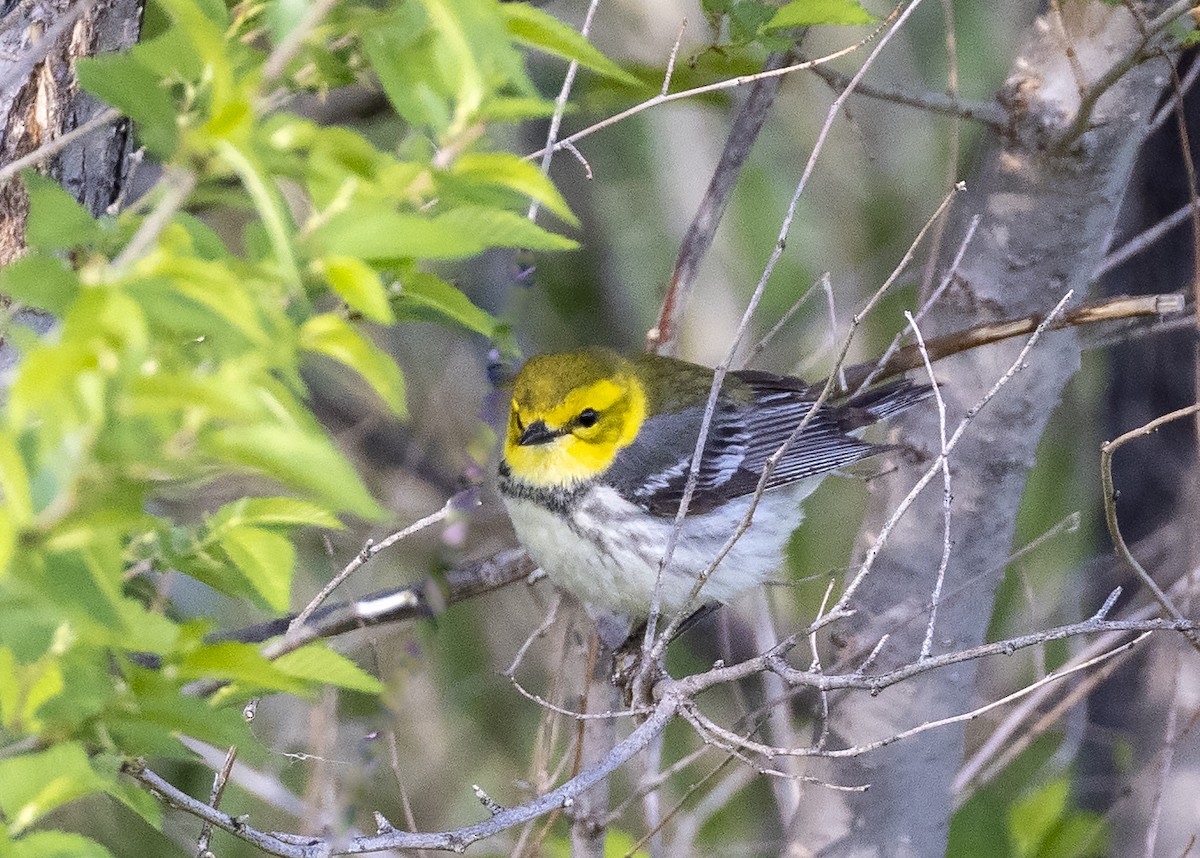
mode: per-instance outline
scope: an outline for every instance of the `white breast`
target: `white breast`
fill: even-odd
[[[517,535],[535,560],[555,583],[572,593],[591,608],[618,611],[640,619],[647,615],[660,564],[674,521],[655,518],[621,497],[615,490],[602,486],[587,490],[566,519],[529,500],[504,497]],[[777,576],[787,539],[802,519],[800,502],[817,487],[819,478],[782,487],[765,494],[756,510],[751,528],[738,541],[707,580],[698,604],[727,601],[743,591]],[[749,498],[740,498],[712,512],[686,517],[672,559],[662,578],[661,604],[666,613],[682,608],[699,574],[713,561],[749,508]]]

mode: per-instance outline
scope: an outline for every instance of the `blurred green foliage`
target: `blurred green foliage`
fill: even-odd
[[[308,696],[324,685],[378,694],[379,681],[321,643],[270,662],[252,644],[206,642],[207,622],[176,621],[159,593],[129,583],[174,570],[274,614],[290,608],[297,536],[303,529],[339,529],[347,516],[376,521],[388,515],[312,412],[304,372],[315,360],[331,361],[358,375],[396,419],[410,413],[405,374],[372,337],[371,326],[433,319],[492,339],[502,331],[495,319],[426,267],[431,260],[464,259],[494,246],[560,251],[576,244],[531,222],[521,212],[534,199],[566,224],[576,220],[556,188],[532,164],[490,146],[489,124],[547,115],[553,106],[538,95],[524,69],[524,49],[536,48],[630,83],[633,79],[566,26],[532,7],[487,2],[340,3],[291,57],[279,49],[304,10],[280,3],[233,7],[211,0],[156,0],[148,12],[143,41],[126,53],[83,60],[78,69],[81,85],[134,120],[139,141],[165,168],[155,187],[126,213],[94,218],[52,180],[27,172],[29,253],[0,272],[0,291],[22,305],[52,313],[60,322],[53,336],[37,340],[14,324],[5,333],[24,353],[0,414],[0,778],[0,841],[5,855],[108,855],[94,840],[44,827],[48,813],[91,794],[108,793],[155,827],[162,823],[156,800],[117,776],[124,758],[143,755],[192,759],[181,735],[221,745],[254,746],[239,705],[264,692]],[[382,149],[349,129],[319,125],[277,107],[289,89],[317,90],[377,79],[412,138],[433,144]],[[235,475],[253,476],[255,489],[191,524],[156,510],[155,498],[204,487]],[[238,250],[183,209],[189,196],[254,213]],[[184,690],[194,682],[226,684],[207,700]]]
[[[321,644],[269,663],[251,645],[206,642],[210,621],[183,621],[161,588],[162,572],[178,571],[222,594],[232,606],[278,614],[292,606],[297,571],[322,562],[315,534],[384,520],[393,505],[332,440],[315,413],[313,382],[323,369],[356,376],[407,441],[445,433],[433,371],[445,330],[514,351],[512,336],[535,349],[599,342],[637,349],[656,312],[684,224],[716,158],[734,98],[724,92],[637,118],[585,152],[600,182],[582,183],[576,162],[560,157],[554,184],[512,150],[537,147],[513,126],[549,117],[566,58],[590,70],[573,95],[579,125],[657,92],[667,50],[614,63],[569,27],[532,5],[475,0],[338,3],[280,67],[276,50],[299,23],[308,4],[284,1],[234,6],[215,0],[152,0],[137,48],[80,64],[81,84],[134,119],[139,142],[166,170],[151,193],[118,216],[91,217],[53,181],[29,172],[29,254],[0,272],[0,293],[60,318],[55,335],[40,341],[16,325],[4,333],[25,352],[0,419],[0,855],[109,855],[69,813],[118,801],[121,816],[161,826],[157,803],[117,775],[122,758],[153,754],[198,795],[208,787],[181,735],[238,747],[253,761],[265,755],[238,710],[249,697],[275,692],[311,697],[327,683],[348,690],[344,710],[374,715],[381,674],[401,748],[432,769],[439,790],[413,791],[443,821],[480,811],[445,782],[445,759],[469,762],[473,779],[506,782],[527,766],[542,714],[485,664],[497,626],[523,639],[542,604],[499,622],[494,604],[456,609],[421,630],[398,668],[366,671]],[[950,119],[899,120],[892,105],[838,126],[755,322],[761,334],[827,269],[842,317],[887,274],[941,195]],[[688,321],[684,357],[717,360],[774,241],[779,221],[831,95],[819,82],[791,80],[740,181]],[[1096,855],[1095,820],[1074,810],[1060,778],[1029,793],[1036,766],[975,795],[955,819],[951,854]],[[675,68],[674,89],[758,70],[767,51],[791,47],[789,27],[872,21],[857,3],[705,0],[711,35]],[[851,556],[864,486],[830,480],[792,540],[790,579],[775,600],[808,617]],[[1048,440],[1022,519],[1022,542],[1079,506],[1079,446]],[[963,91],[990,92],[998,83],[1014,21],[978,6],[960,10]],[[818,295],[764,354],[764,364],[817,377],[829,368],[828,310]],[[378,88],[390,109],[356,128],[319,123],[285,108],[296,94],[323,96],[355,82]],[[701,845],[755,840],[774,811],[762,777],[702,827]],[[470,268],[491,248],[539,251],[536,288],[496,297],[497,276]],[[879,353],[914,302],[912,285],[887,297],[860,338],[859,357]],[[251,489],[191,520],[166,501],[234,480]],[[910,60],[922,75],[941,80],[940,25],[931,27]],[[245,213],[240,235],[216,230],[180,206]],[[523,216],[534,200],[587,246]],[[1000,601],[997,630],[1023,606],[1016,582]],[[418,695],[436,700],[446,724],[419,724]],[[188,683],[229,682],[212,700],[183,693]],[[1032,561],[1034,580],[1051,582],[1063,558]],[[624,854],[638,839],[614,827],[609,854]],[[698,669],[712,661],[676,651],[671,668]],[[561,818],[545,842],[550,855],[566,849]],[[682,775],[697,782],[716,766],[705,757]],[[666,742],[681,754],[692,737],[684,726]],[[367,770],[387,754],[361,751],[354,768]],[[1055,749],[1045,741],[1026,755],[1043,762]],[[303,771],[286,770],[287,785],[303,792]],[[433,665],[428,688],[410,662]],[[387,581],[422,571],[387,569]]]
[[[1052,757],[1059,743],[1053,736],[1043,736],[1037,739],[988,786],[977,791],[958,811],[952,821],[947,855],[968,855],[978,858],[1097,858],[1108,853],[1108,824],[1100,815],[1075,808],[1070,799],[1070,772],[1047,773],[1043,769],[1047,760]]]

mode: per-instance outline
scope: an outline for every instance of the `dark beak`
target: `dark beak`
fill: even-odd
[[[543,421],[537,420],[525,428],[518,439],[518,445],[524,446],[548,443],[561,435],[561,431],[549,429]]]

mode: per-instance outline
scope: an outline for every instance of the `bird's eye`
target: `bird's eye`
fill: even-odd
[[[514,408],[513,415],[516,427],[519,432],[524,432],[525,426],[518,413]]]
[[[578,416],[577,420],[580,426],[587,428],[594,426],[597,422],[599,418],[599,414],[595,409],[589,408],[585,408]]]

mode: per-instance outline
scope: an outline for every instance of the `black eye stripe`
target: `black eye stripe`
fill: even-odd
[[[586,408],[577,416],[577,421],[582,427],[587,428],[595,425],[599,418],[599,413],[594,409],[590,408]]]

